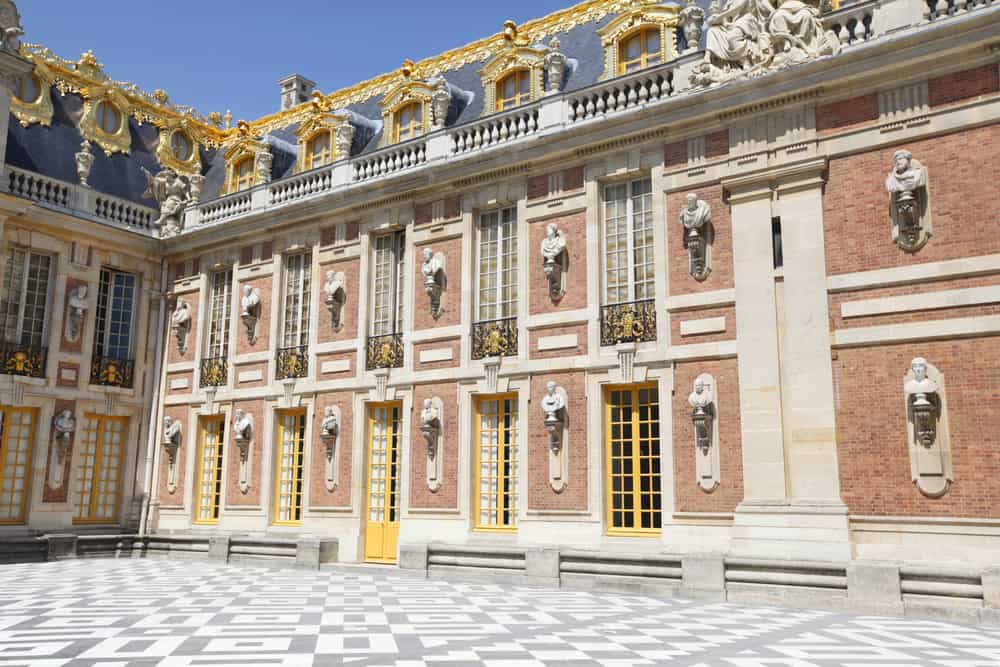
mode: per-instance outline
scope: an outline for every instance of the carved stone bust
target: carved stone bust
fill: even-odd
[[[707,202],[700,200],[695,192],[686,194],[686,204],[680,213],[680,221],[689,234],[697,234],[707,222],[711,222],[711,209]]]
[[[324,284],[325,303],[329,307],[335,305],[338,300],[342,297],[344,286],[344,274],[340,272],[331,271],[327,272],[326,280]]]
[[[0,0],[0,47],[12,52],[18,52],[21,44],[20,39],[24,34],[19,13],[16,6],[12,0]]]
[[[175,421],[168,415],[164,420],[164,426],[163,439],[164,445],[175,448],[179,446],[181,437],[182,425],[179,421]]]
[[[907,395],[912,398],[914,404],[924,404],[929,403],[929,395],[937,394],[939,390],[939,384],[928,376],[928,362],[923,358],[917,357],[911,363],[911,367],[913,374],[913,379],[909,380],[905,383],[904,390]]]
[[[560,412],[565,409],[566,405],[565,399],[558,391],[558,386],[555,382],[551,381],[547,383],[547,392],[541,402],[541,406],[546,416],[546,421],[560,421]]]
[[[423,429],[434,429],[438,428],[439,422],[439,415],[438,410],[431,399],[424,399],[423,409],[421,413],[421,425]]]
[[[714,400],[712,389],[699,377],[694,384],[694,390],[689,396],[689,404],[695,409],[695,413],[704,413]]]
[[[321,423],[321,433],[320,435],[322,439],[335,438],[339,435],[339,423],[336,411],[333,406],[326,406],[324,413],[324,417]]]
[[[425,284],[429,284],[436,283],[442,268],[442,263],[439,257],[435,255],[431,248],[423,248],[423,259],[421,267],[421,271],[425,279]]]
[[[926,168],[913,158],[910,151],[902,149],[895,152],[893,169],[887,176],[885,185],[890,197],[890,212],[893,228],[893,238],[904,250],[915,251],[924,245],[929,237],[928,176]]]
[[[555,223],[549,223],[546,227],[546,237],[542,240],[540,248],[541,253],[546,263],[555,262],[565,250],[567,245],[566,239]]]
[[[177,340],[178,348],[183,355],[187,350],[187,341],[191,326],[191,319],[190,304],[184,299],[180,298],[177,302],[175,309],[171,316],[171,329]]]
[[[68,337],[70,341],[76,341],[81,334],[83,322],[88,308],[87,300],[89,289],[86,284],[82,284],[70,291],[68,295]]]
[[[65,443],[69,441],[76,429],[76,420],[71,410],[66,409],[57,414],[53,421],[53,425],[55,432],[55,436],[57,440]]]
[[[252,437],[253,420],[252,416],[241,409],[236,409],[234,423],[233,427],[235,439],[239,442],[248,442]]]
[[[243,296],[241,300],[242,316],[255,316],[256,312],[256,309],[260,302],[259,292],[249,285],[245,285],[243,288]]]

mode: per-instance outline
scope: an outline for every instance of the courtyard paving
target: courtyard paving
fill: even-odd
[[[182,666],[337,665],[416,667],[421,666],[640,665],[850,667],[995,667],[1000,665],[1000,628],[977,628],[944,622],[852,616],[819,611],[794,610],[500,585],[442,582],[396,576],[389,572],[366,574],[334,570],[314,572],[161,560],[79,560],[50,563],[0,566],[0,665],[122,667],[136,665]]]

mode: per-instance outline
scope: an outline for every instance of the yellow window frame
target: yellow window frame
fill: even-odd
[[[304,462],[306,442],[306,409],[277,411],[277,433],[274,470],[275,474],[273,507],[274,511],[273,526],[301,526],[305,488]],[[282,451],[286,440],[286,418],[295,420],[295,429],[299,434],[290,436],[297,439],[296,450],[293,454],[293,461],[291,466],[294,470],[291,478],[297,489],[289,492],[288,516],[297,518],[282,519],[282,496],[281,492],[282,476],[287,467],[284,464]]]
[[[424,104],[420,101],[416,101],[405,104],[395,111],[394,118],[394,142],[398,143],[402,141],[406,141],[414,139],[422,135],[424,127]],[[402,115],[406,110],[411,110],[409,123],[402,125]],[[407,136],[401,137],[404,129],[406,130]],[[417,112],[419,112],[419,120],[417,117]]]
[[[255,167],[254,169],[255,156],[251,155],[246,155],[233,162],[229,191],[233,193],[243,190],[252,188],[255,184]],[[240,170],[242,164],[248,164],[248,168],[245,176],[241,177]]]
[[[0,519],[0,525],[21,525],[25,524],[27,505],[32,477],[31,470],[37,424],[38,408],[0,406],[0,413],[3,413],[3,432],[0,441],[0,488],[2,488],[8,477],[9,467],[6,462],[9,449],[11,427],[10,429],[8,416],[12,414],[26,415],[30,416],[29,432],[27,440],[27,453],[26,460],[23,466],[22,489],[20,503],[17,516],[4,519]],[[14,468],[22,467],[17,465],[15,460]],[[11,504],[7,507],[16,507]],[[19,479],[15,475],[14,480]]]
[[[520,465],[519,418],[520,413],[517,393],[478,396],[475,401],[476,435],[474,443],[476,479],[474,493],[475,501],[474,530],[479,532],[517,533],[518,493],[519,478],[518,467]],[[483,446],[482,439],[483,411],[482,407],[485,402],[498,403],[496,411],[498,440],[497,445],[497,485],[496,502],[497,524],[485,524],[481,522],[482,504],[482,462]],[[503,446],[499,439],[505,419],[513,414],[513,438],[510,461],[514,486],[510,493],[511,503],[507,504],[503,488],[508,476],[504,474],[502,455]],[[506,525],[498,523],[504,513],[509,513],[511,523]],[[513,410],[506,410],[504,404],[511,400]]]
[[[520,68],[510,72],[497,81],[496,85],[495,102],[495,111],[500,112],[514,108],[523,104],[531,103],[532,93],[532,70],[525,68]],[[503,95],[503,88],[506,82],[513,77],[515,84],[515,91],[513,97],[505,98]],[[527,81],[527,90],[522,92],[523,81]]]
[[[645,25],[623,36],[617,44],[618,52],[618,75],[628,74],[630,65],[638,64],[637,71],[653,65],[662,64],[664,60],[664,35],[660,25]],[[638,58],[627,60],[625,47],[635,37],[639,37],[640,45],[640,53]],[[646,50],[648,35],[656,33],[660,42],[659,50],[653,55]]]
[[[73,525],[89,525],[112,524],[117,523],[120,509],[122,478],[122,472],[125,456],[125,443],[127,438],[128,422],[128,417],[101,415],[93,413],[87,413],[84,418],[91,422],[96,422],[95,446],[92,462],[92,470],[91,487],[87,501],[89,512],[87,517],[78,516],[79,503],[74,511]],[[116,475],[117,483],[114,490],[113,513],[111,517],[95,518],[98,508],[99,486],[102,480],[101,476],[105,454],[103,443],[108,425],[116,422],[120,424],[122,437],[119,444],[118,467]],[[86,457],[81,465],[87,466]]]
[[[305,169],[309,170],[329,164],[333,158],[333,138],[330,130],[322,130],[311,135],[305,143]],[[314,142],[325,137],[327,141],[326,147],[317,156],[312,149]]]
[[[222,494],[224,453],[225,449],[226,421],[223,415],[213,417],[202,417],[200,425],[200,440],[198,460],[198,474],[195,480],[196,490],[195,515],[193,523],[200,525],[218,525]],[[211,493],[206,495],[204,487],[206,468],[211,465]],[[212,518],[202,518],[202,509],[207,509]],[[214,442],[209,441],[209,436],[214,436]]]
[[[604,396],[605,416],[604,420],[605,438],[605,464],[606,532],[610,536],[656,537],[662,535],[662,502],[659,509],[651,510],[654,514],[659,512],[660,528],[641,528],[642,507],[640,438],[639,401],[639,391],[653,389],[657,390],[657,406],[661,405],[657,383],[630,385],[613,385],[605,388]],[[632,527],[614,527],[614,521],[613,486],[612,425],[612,392],[630,392],[632,408],[630,421],[621,423],[630,423],[632,435],[631,461],[632,471]],[[662,456],[662,434],[657,438],[650,441],[656,443],[656,457],[648,456],[650,460]],[[660,481],[658,493],[662,496],[663,468],[657,474]],[[659,425],[662,421],[658,418],[655,423]]]

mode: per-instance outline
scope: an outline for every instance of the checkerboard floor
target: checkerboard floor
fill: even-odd
[[[77,561],[3,566],[0,593],[0,664],[38,667],[213,666],[304,665],[417,666],[646,665],[686,665],[704,667],[831,667],[983,667],[1000,665],[1000,628],[975,628],[944,622],[848,616],[830,613],[500,585],[450,583],[395,576],[390,572],[360,574],[335,571],[312,572],[159,560]]]

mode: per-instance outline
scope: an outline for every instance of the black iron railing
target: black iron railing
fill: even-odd
[[[367,340],[366,367],[370,370],[402,367],[404,359],[403,344],[403,338],[401,333],[396,333],[380,336],[370,336]]]
[[[90,384],[97,385],[125,388],[129,389],[133,388],[135,361],[95,355],[92,359],[90,377]]]
[[[209,387],[222,387],[226,385],[228,381],[228,359],[225,357],[202,358],[200,365],[200,387],[204,388]]]
[[[44,378],[47,356],[47,348],[30,345],[20,345],[12,343],[2,343],[0,347],[0,374],[16,375],[37,378]]]
[[[297,346],[278,349],[276,355],[276,380],[281,380],[293,378],[303,378],[307,376],[309,368],[308,351],[308,346]]]
[[[507,318],[474,323],[472,330],[472,359],[482,359],[488,357],[515,356],[518,354],[518,335],[517,318]]]
[[[656,341],[656,314],[655,301],[650,299],[604,306],[601,310],[601,346],[611,346],[624,343]]]

